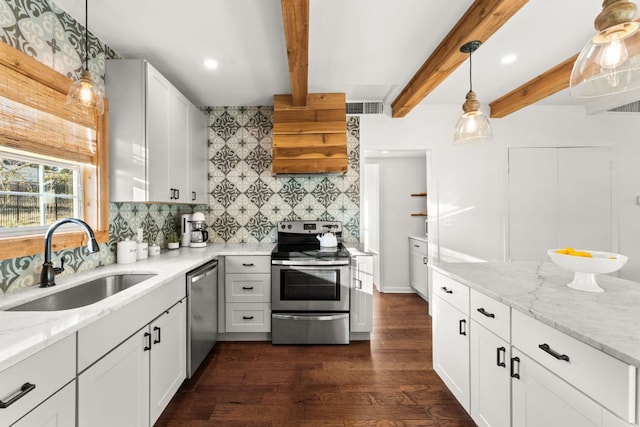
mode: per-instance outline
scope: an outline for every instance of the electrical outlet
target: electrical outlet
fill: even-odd
[[[449,228],[453,227],[454,221],[453,222],[453,218],[450,217],[443,219],[443,225],[445,228]]]

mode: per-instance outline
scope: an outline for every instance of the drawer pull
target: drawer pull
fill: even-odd
[[[147,343],[144,348],[144,349],[142,350],[147,351],[151,350],[151,334],[147,332],[144,333],[144,338],[146,339]]]
[[[245,290],[253,290],[254,288],[253,286],[249,287],[243,286],[242,289]]]
[[[153,344],[159,344],[161,341],[161,328],[156,326],[156,327],[153,328],[154,331],[157,331],[157,337],[158,338],[154,339]]]
[[[423,264],[427,265],[426,264],[428,263],[428,259],[427,257],[423,257]]]
[[[510,376],[513,378],[520,379],[519,369],[520,367],[520,358],[518,357],[511,358]],[[517,370],[516,372],[515,366],[517,362]]]
[[[243,316],[243,320],[253,320],[254,318],[254,316]]]
[[[565,354],[561,354],[557,352],[550,348],[549,344],[543,343],[545,344],[540,344],[538,347],[555,358],[559,360],[562,360],[568,362],[570,361],[570,357]]]
[[[19,392],[14,396],[5,402],[0,400],[0,409],[4,409],[7,408],[21,398],[31,391],[35,389],[36,385],[28,382],[22,385]]]
[[[477,311],[487,317],[491,318],[495,318],[495,314],[493,313],[488,312],[482,307],[480,308],[478,308]]]
[[[461,319],[459,322],[459,334],[462,335],[466,336],[467,335],[466,330],[466,321],[465,319]]]
[[[417,248],[418,248],[421,246],[414,244],[413,246]]]
[[[497,348],[497,366],[502,367],[506,367],[506,349],[504,346]]]
[[[441,290],[448,294],[453,294],[453,290],[451,290],[446,287],[441,287]]]
[[[243,263],[242,265],[245,267],[252,267],[256,264],[252,263]]]

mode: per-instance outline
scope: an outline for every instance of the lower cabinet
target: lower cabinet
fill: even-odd
[[[428,301],[431,296],[429,291],[428,268],[427,269],[428,259],[427,244],[425,241],[416,239],[409,237],[409,256],[410,254],[409,265],[410,269],[409,274],[410,285],[422,298]]]
[[[72,381],[24,417],[14,424],[11,427],[67,427],[75,425],[76,382]]]
[[[370,255],[359,255],[351,257],[351,270],[352,284],[350,294],[350,332],[371,332],[373,319],[372,307],[373,293],[373,257]]]
[[[225,256],[225,303],[224,307],[225,315],[225,332],[271,332],[271,261],[269,256],[244,255]]]
[[[78,378],[78,422],[80,426],[104,427],[119,426],[148,426],[153,425],[177,390],[186,376],[186,314],[184,301],[180,301],[162,314],[147,326],[137,332],[81,374]]]
[[[469,337],[470,329],[468,314],[462,312],[438,296],[434,294],[433,299],[433,368],[466,411],[470,412]]]

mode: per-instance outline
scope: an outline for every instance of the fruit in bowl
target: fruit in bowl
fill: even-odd
[[[623,255],[609,252],[586,250],[582,249],[578,250],[571,248],[561,248],[559,249],[549,249],[547,253],[551,260],[559,266],[567,270],[574,272],[574,280],[566,285],[575,289],[594,292],[603,292],[603,290],[597,283],[595,279],[595,274],[604,274],[614,272],[618,270],[628,261],[628,257]]]

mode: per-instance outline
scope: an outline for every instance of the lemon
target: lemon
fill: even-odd
[[[571,255],[588,258],[592,258],[592,256],[589,252],[585,251],[579,251],[572,254]]]

